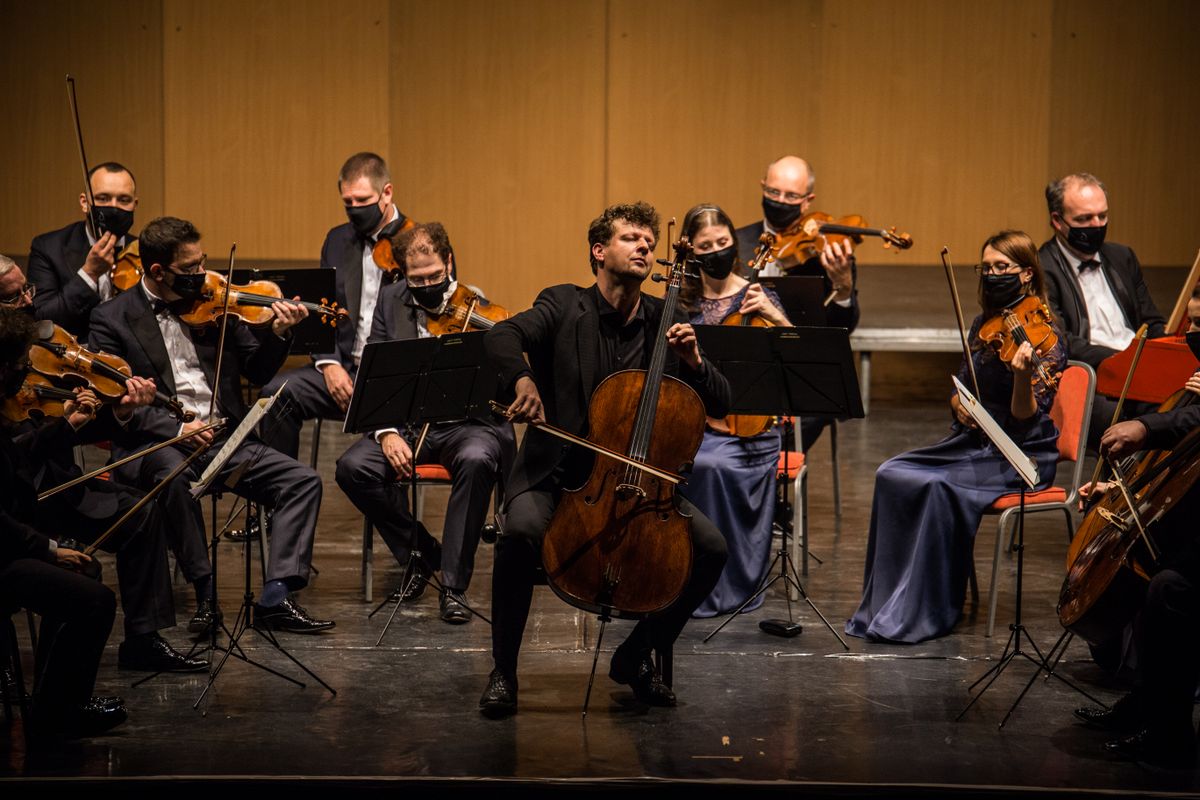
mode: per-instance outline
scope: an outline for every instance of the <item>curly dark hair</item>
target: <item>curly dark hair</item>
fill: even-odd
[[[28,314],[19,310],[0,307],[0,372],[6,376],[12,372],[19,370],[24,366],[28,350],[37,337],[37,322]]]
[[[643,201],[609,206],[602,214],[590,223],[588,231],[589,260],[593,274],[597,273],[599,262],[591,256],[591,248],[596,244],[609,244],[615,233],[614,223],[619,220],[629,224],[650,229],[657,243],[660,230],[658,213],[651,205]]]
[[[442,223],[434,221],[416,224],[412,227],[397,233],[391,239],[394,256],[407,272],[407,255],[411,252],[431,252],[437,254],[444,264],[450,265],[453,257],[453,250],[447,233]]]
[[[139,250],[143,265],[148,270],[151,265],[160,264],[165,268],[173,262],[179,245],[197,243],[202,236],[191,222],[173,217],[161,217],[153,220],[144,227],[139,236]]]

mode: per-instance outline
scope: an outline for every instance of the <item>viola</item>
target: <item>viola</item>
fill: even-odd
[[[402,215],[385,226],[380,230],[372,250],[372,257],[378,267],[394,279],[404,276],[403,265],[395,257],[393,249],[393,239],[402,232],[415,227],[414,221]]]
[[[123,248],[116,258],[110,273],[113,287],[117,292],[124,291],[137,285],[142,279],[144,273],[140,253],[139,241],[135,238]]]
[[[133,375],[128,362],[118,356],[98,351],[92,351],[82,346],[75,337],[60,326],[54,324],[50,333],[34,342],[29,353],[32,369],[41,375],[80,383],[91,389],[103,403],[119,401],[126,393],[126,380]],[[181,422],[190,422],[195,417],[192,413],[184,410],[179,401],[156,390],[154,405],[165,408]]]
[[[1040,298],[1030,294],[1013,307],[1004,310],[982,323],[978,335],[980,340],[995,349],[1003,362],[1009,365],[1022,343],[1029,342],[1034,350],[1033,361],[1036,379],[1053,388],[1057,386],[1058,375],[1052,373],[1043,360],[1059,340],[1052,326],[1052,314]]]
[[[321,303],[286,300],[277,284],[264,280],[252,281],[244,285],[231,284],[226,278],[217,272],[207,271],[203,290],[190,308],[179,315],[180,319],[189,326],[198,328],[217,323],[224,314],[228,295],[228,313],[251,327],[266,326],[274,320],[274,314],[270,306],[279,301],[292,302],[302,306],[328,324],[335,326],[348,317],[348,312],[322,297]]]
[[[75,391],[58,387],[46,376],[31,371],[26,377],[18,392],[12,397],[4,399],[0,414],[6,419],[15,424],[31,417],[39,418],[48,416],[59,417],[65,414],[64,404],[75,397]]]
[[[701,399],[689,385],[664,373],[667,350],[666,332],[671,326],[691,245],[685,237],[676,242],[661,320],[647,370],[624,370],[608,376],[595,390],[589,404],[589,441],[619,456],[597,453],[589,479],[580,489],[565,491],[548,526],[542,550],[548,584],[568,604],[607,616],[641,616],[666,608],[680,595],[691,573],[692,545],[688,519],[676,509],[671,475],[693,460],[703,437],[705,412]]]
[[[852,250],[854,246],[861,244],[864,236],[881,237],[885,249],[893,247],[900,250],[912,248],[913,238],[907,233],[896,233],[896,228],[869,228],[862,215],[849,215],[838,218],[823,212],[811,212],[804,215],[774,238],[772,260],[782,261],[792,259],[801,264],[820,255],[828,244],[838,243]]]
[[[496,323],[509,318],[509,312],[502,307],[491,303],[480,294],[460,283],[441,312],[436,313],[425,310],[429,332],[435,336],[472,330],[490,330]]]

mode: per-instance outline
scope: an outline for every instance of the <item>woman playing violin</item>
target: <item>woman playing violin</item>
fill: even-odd
[[[755,591],[769,562],[772,525],[775,507],[774,482],[780,448],[780,435],[774,426],[748,438],[717,430],[709,425],[694,461],[694,468],[683,493],[714,522],[726,538],[729,556],[720,580],[706,600],[694,611],[694,616],[706,617],[733,611]],[[776,294],[738,273],[738,241],[732,221],[720,207],[706,203],[692,208],[683,219],[682,232],[693,242],[700,275],[686,278],[680,298],[693,324],[718,325],[733,314],[756,315],[772,326],[791,326]],[[747,610],[759,607],[762,596]]]
[[[917,642],[947,634],[960,618],[972,553],[973,540],[984,509],[1002,495],[1020,490],[1020,478],[991,443],[974,430],[976,426],[955,393],[950,402],[953,418],[951,435],[939,443],[888,459],[877,471],[861,606],[845,626],[848,634],[875,640]],[[1033,241],[1022,231],[1002,231],[985,241],[978,270],[981,312],[972,325],[968,338],[982,405],[1025,453],[1037,461],[1041,490],[1054,481],[1058,432],[1048,414],[1055,396],[1054,383],[1042,380],[1035,369],[1034,351],[1028,341],[1016,348],[1010,364],[1003,361],[996,349],[980,340],[979,331],[992,318],[1030,296],[1044,298],[1043,276]],[[1041,363],[1052,376],[1061,372],[1068,359],[1061,336],[1039,356]],[[958,373],[965,386],[971,385],[965,358]]]

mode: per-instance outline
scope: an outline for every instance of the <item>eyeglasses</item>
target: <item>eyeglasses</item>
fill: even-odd
[[[763,190],[764,195],[773,200],[785,202],[789,204],[798,204],[811,196],[808,193],[802,194],[791,192],[781,192],[780,190],[770,187],[764,187]]]
[[[1019,264],[1015,264],[1004,262],[999,262],[991,264],[983,263],[974,266],[975,272],[980,275],[993,275],[1012,274],[1020,271],[1025,268]]]
[[[200,260],[191,264],[171,265],[175,268],[173,270],[177,274],[195,274],[205,271],[207,262],[207,254],[202,254]]]
[[[415,288],[423,288],[436,285],[445,280],[448,275],[448,271],[444,271],[436,277],[426,278],[407,278],[408,287]]]
[[[9,306],[14,306],[21,302],[22,299],[26,297],[31,301],[36,294],[37,289],[36,285],[29,283],[25,283],[18,291],[11,295],[0,299],[0,305]]]

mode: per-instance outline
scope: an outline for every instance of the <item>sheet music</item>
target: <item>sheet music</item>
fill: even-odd
[[[1036,462],[1022,451],[979,402],[959,380],[956,375],[951,377],[957,389],[962,406],[977,423],[983,431],[1031,489],[1039,482],[1039,475]]]
[[[268,398],[259,398],[234,432],[206,468],[199,479],[191,484],[190,492],[193,498],[199,498],[207,489],[218,473],[261,420],[282,393],[282,385],[280,391]]]

